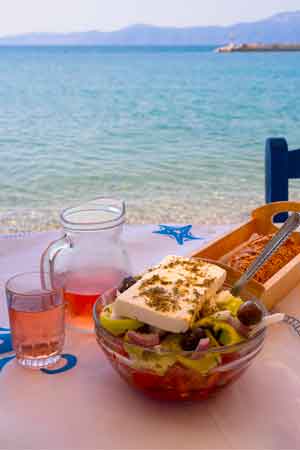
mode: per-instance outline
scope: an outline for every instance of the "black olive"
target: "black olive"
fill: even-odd
[[[147,324],[143,324],[139,329],[138,327],[138,332],[144,334],[146,334],[151,333],[151,329],[149,325]]]
[[[247,301],[241,305],[238,311],[237,316],[241,323],[246,326],[252,326],[257,324],[262,320],[263,316],[263,312],[261,307],[255,302],[251,301]]]
[[[119,287],[118,286],[118,291],[121,293],[125,292],[128,289],[136,283],[137,281],[134,277],[130,276],[125,278],[124,278]]]
[[[199,327],[195,329],[193,329],[193,333],[197,336],[198,340],[202,339],[207,337],[206,333],[204,329],[200,327]]]
[[[205,331],[201,328],[196,328],[195,330],[189,331],[184,334],[182,339],[181,342],[182,349],[185,351],[194,351],[196,348],[199,342],[199,340],[206,337],[206,335]]]

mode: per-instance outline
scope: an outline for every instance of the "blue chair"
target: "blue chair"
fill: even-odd
[[[289,179],[293,179],[300,178],[300,149],[289,151],[287,141],[283,138],[270,138],[266,140],[265,155],[265,191],[266,203],[282,201],[287,201],[289,196]],[[288,215],[287,213],[277,214],[274,220],[276,222],[283,222],[287,219]]]

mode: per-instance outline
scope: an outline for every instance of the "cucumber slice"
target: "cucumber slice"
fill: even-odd
[[[244,340],[237,332],[232,326],[225,322],[216,322],[214,325],[214,332],[216,333],[220,332],[219,340],[221,344],[226,345],[233,345],[241,342]]]
[[[100,315],[100,322],[103,328],[110,333],[115,336],[119,336],[130,330],[136,330],[142,327],[144,324],[135,319],[123,318],[113,319],[111,316],[111,308],[105,308]]]

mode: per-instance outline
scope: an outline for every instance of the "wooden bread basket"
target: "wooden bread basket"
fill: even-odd
[[[275,233],[279,229],[272,223],[273,216],[281,212],[300,212],[300,202],[278,202],[262,206],[251,213],[251,218],[249,221],[197,251],[190,256],[211,260],[222,264],[226,266],[226,262],[230,256],[236,252],[241,246],[249,241],[254,234],[267,235],[271,233]],[[300,254],[298,254],[274,275],[263,284],[256,282],[258,292],[260,299],[269,310],[274,306],[294,288],[300,281]],[[300,232],[294,232],[293,237],[296,242],[300,244]]]

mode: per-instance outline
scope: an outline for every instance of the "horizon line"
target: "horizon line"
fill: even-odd
[[[80,30],[66,31],[25,31],[15,32],[12,34],[0,34],[0,39],[11,38],[23,36],[34,35],[68,35],[72,34],[93,33],[112,33],[120,31],[128,28],[139,27],[146,27],[166,29],[170,28],[179,30],[182,29],[205,28],[215,27],[226,28],[237,25],[242,24],[255,23],[269,19],[273,17],[279,16],[285,14],[291,14],[300,13],[300,8],[299,10],[281,11],[283,12],[274,13],[270,15],[262,17],[263,18],[247,21],[243,21],[233,22],[229,24],[225,25],[220,24],[204,25],[188,25],[184,26],[168,25],[159,25],[143,23],[138,23],[140,22],[125,25],[118,28],[114,28],[109,30],[93,29]]]

